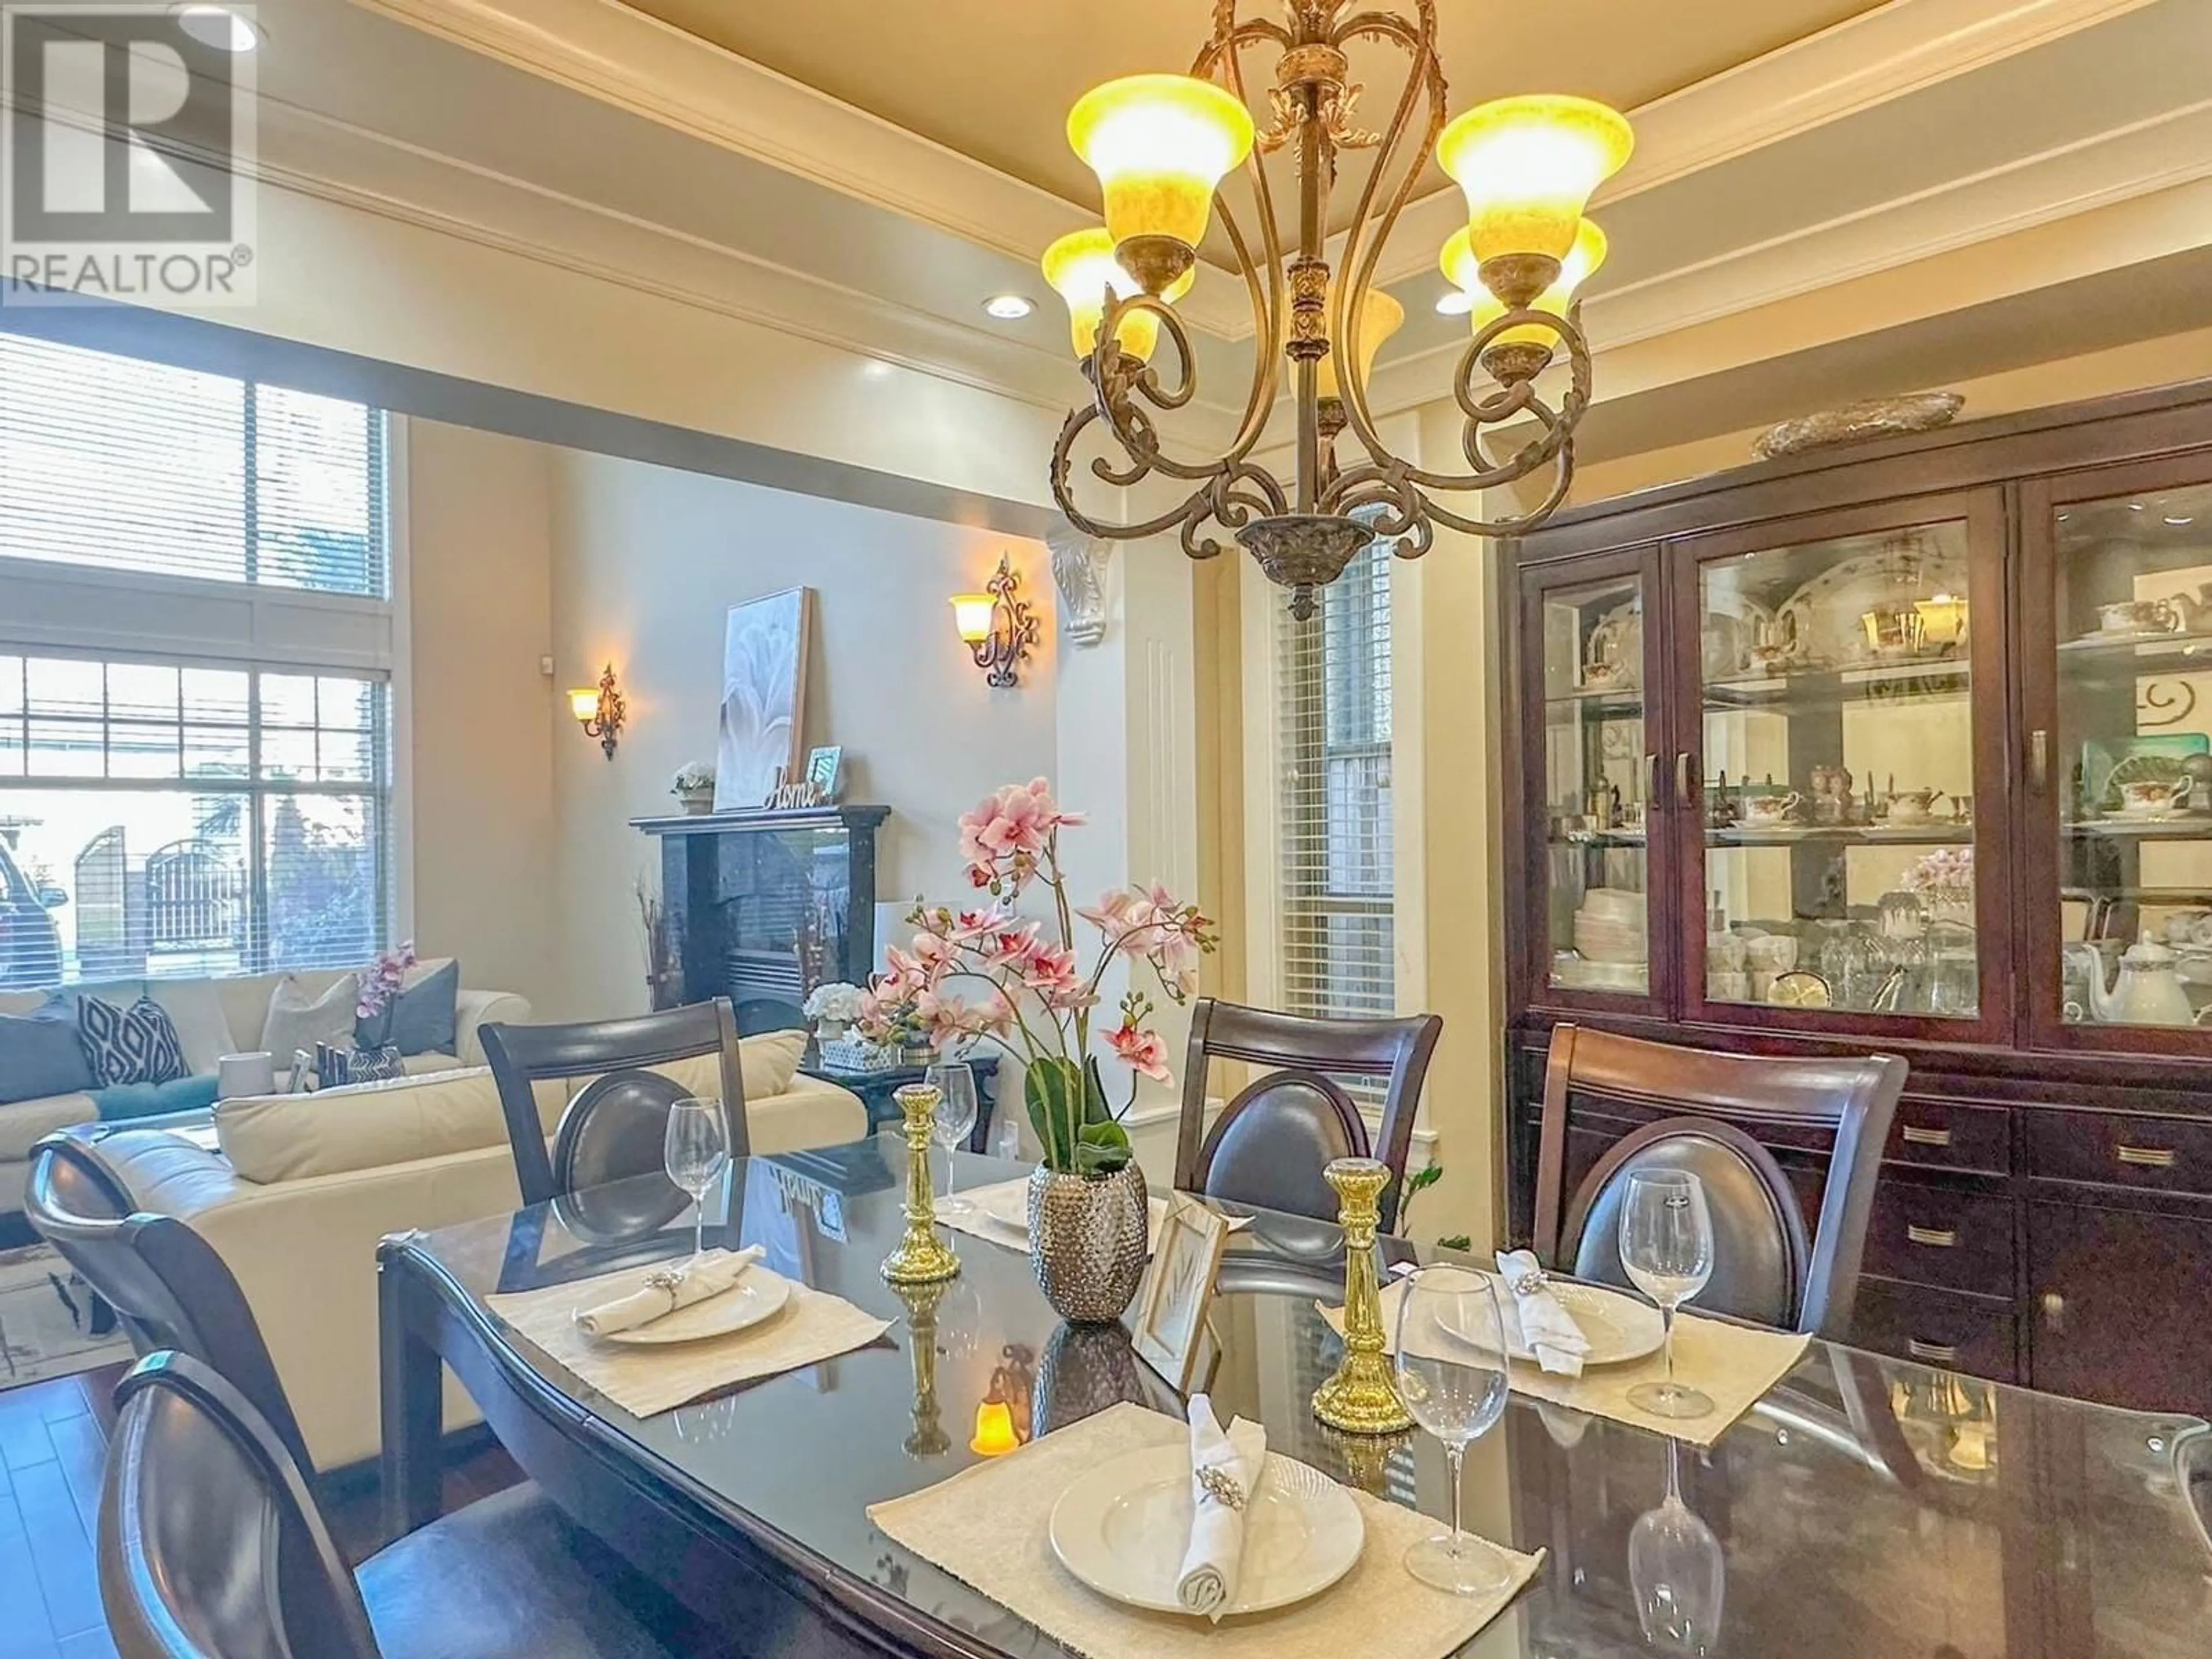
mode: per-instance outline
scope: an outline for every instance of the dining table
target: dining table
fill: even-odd
[[[1042,1659],[1070,1647],[884,1531],[869,1512],[992,1461],[976,1435],[999,1404],[1024,1449],[1120,1405],[1182,1416],[1184,1399],[1137,1355],[1123,1327],[1063,1324],[1038,1291],[1023,1238],[1010,1229],[945,1231],[962,1270],[939,1285],[895,1288],[878,1270],[905,1227],[906,1146],[890,1135],[810,1152],[735,1158],[706,1207],[709,1245],[758,1248],[776,1273],[884,1322],[881,1335],[835,1357],[639,1416],[614,1403],[498,1313],[500,1298],[573,1285],[580,1307],[602,1278],[692,1251],[690,1200],[652,1175],[459,1226],[392,1236],[380,1249],[385,1523],[397,1535],[436,1516],[445,1443],[441,1368],[456,1372],[507,1452],[580,1524],[700,1613],[743,1632],[746,1651],[926,1659]],[[2139,1414],[1984,1381],[1817,1339],[1709,1444],[1537,1397],[1516,1381],[1500,1421],[1468,1451],[1464,1496],[1470,1529],[1541,1559],[1532,1582],[1459,1651],[1471,1659],[1583,1659],[1666,1651],[1803,1659],[2201,1659],[2212,1650],[2212,1430],[2192,1418]],[[1323,1309],[1342,1300],[1345,1245],[1334,1223],[1220,1203],[1237,1220],[1221,1257],[1200,1376],[1225,1424],[1232,1412],[1265,1425],[1268,1449],[1386,1503],[1441,1520],[1452,1513],[1444,1448],[1421,1431],[1355,1437],[1323,1426],[1310,1403],[1342,1350]],[[963,1193],[1023,1177],[1026,1167],[961,1152],[953,1159]],[[1383,1238],[1385,1279],[1453,1252]],[[1389,1618],[1372,1621],[1357,1659],[1395,1652]],[[1265,1614],[1292,1654],[1301,1608]],[[1655,1583],[1652,1539],[1675,1553]]]

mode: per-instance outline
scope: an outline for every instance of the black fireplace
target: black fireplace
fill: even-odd
[[[876,831],[890,813],[884,805],[855,805],[784,811],[756,811],[634,819],[633,827],[661,840],[663,896],[678,981],[657,1000],[689,1003],[720,995],[732,999],[741,1034],[803,1026],[802,1004],[813,988],[829,981],[865,984],[875,965]]]

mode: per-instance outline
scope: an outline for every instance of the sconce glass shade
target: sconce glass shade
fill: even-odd
[[[969,1449],[981,1456],[998,1456],[1018,1450],[1021,1443],[1014,1427],[1009,1403],[988,1398],[978,1404],[974,1437]]]
[[[954,610],[957,631],[963,641],[973,645],[989,638],[992,633],[995,598],[988,592],[955,595],[950,601]]]
[[[1139,291],[1139,286],[1115,258],[1113,238],[1102,226],[1073,233],[1058,240],[1046,250],[1040,264],[1044,278],[1066,305],[1070,317],[1072,342],[1078,358],[1087,358],[1094,349],[1108,290],[1119,299]],[[1136,312],[1123,317],[1116,336],[1121,350],[1139,361],[1148,361],[1156,345],[1159,319],[1150,312]],[[1161,297],[1171,303],[1189,291],[1197,274],[1194,267],[1168,286]]]
[[[1595,100],[1565,95],[1538,94],[1501,99],[1476,106],[1449,124],[1437,140],[1437,158],[1443,170],[1460,185],[1467,201],[1471,244],[1478,263],[1502,256],[1534,254],[1565,260],[1591,194],[1626,161],[1633,147],[1633,131],[1620,113]]]
[[[1561,263],[1559,277],[1531,303],[1531,308],[1564,318],[1579,285],[1603,264],[1608,251],[1607,238],[1594,221],[1585,218],[1578,223],[1571,247]],[[1507,309],[1483,284],[1468,230],[1455,232],[1444,246],[1438,264],[1447,280],[1467,295],[1471,329],[1478,332]],[[1538,325],[1524,325],[1503,331],[1496,343],[1554,345],[1558,337]]]
[[[1365,386],[1375,357],[1381,345],[1401,327],[1406,314],[1401,303],[1380,289],[1370,289],[1362,303],[1352,354],[1361,385]],[[1336,354],[1334,347],[1317,362],[1317,395],[1324,399],[1340,398],[1340,392],[1335,368]]]
[[[579,722],[588,722],[597,720],[599,712],[600,693],[597,687],[570,690],[568,694],[573,715]]]
[[[1186,76],[1148,73],[1106,82],[1087,93],[1073,106],[1066,130],[1073,149],[1098,177],[1103,191],[1105,226],[1115,246],[1138,236],[1167,236],[1194,248],[1202,241],[1208,225],[1212,196],[1218,181],[1248,157],[1255,137],[1252,117],[1241,100],[1212,82]]]

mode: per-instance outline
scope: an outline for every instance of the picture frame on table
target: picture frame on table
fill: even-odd
[[[1186,1392],[1210,1345],[1207,1316],[1229,1232],[1229,1219],[1186,1194],[1169,1195],[1152,1259],[1139,1292],[1131,1339],[1135,1351],[1179,1392]]]
[[[842,745],[826,745],[814,747],[807,756],[805,781],[819,788],[819,800],[834,803],[838,798],[842,781]]]

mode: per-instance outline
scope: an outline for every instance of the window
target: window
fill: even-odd
[[[392,909],[391,613],[383,416],[362,405],[43,342],[0,337],[0,987],[362,963],[389,938]],[[235,600],[264,586],[295,591],[276,609]]]
[[[1393,836],[1391,804],[1390,543],[1377,541],[1355,558],[1336,582],[1319,590],[1319,616],[1301,623],[1279,603],[1275,627],[1279,708],[1281,996],[1288,1012],[1316,1016],[1372,1017],[1395,1012]]]

